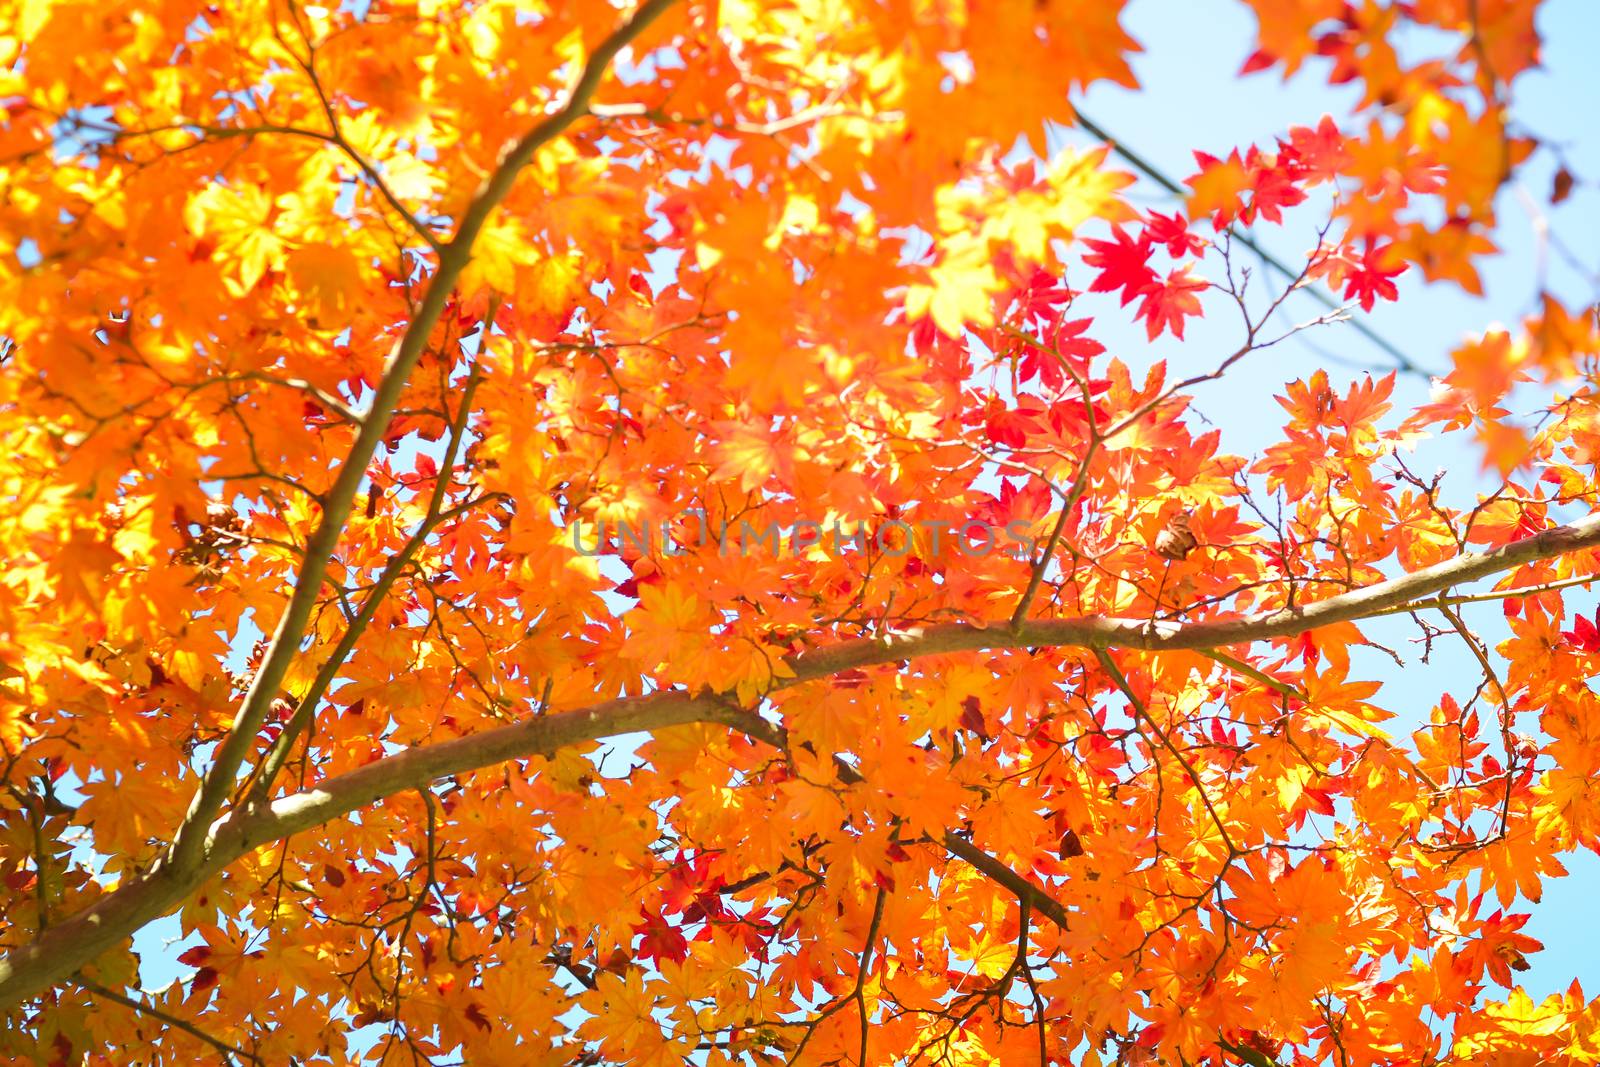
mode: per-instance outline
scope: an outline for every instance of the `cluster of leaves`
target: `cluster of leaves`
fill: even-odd
[[[1429,404],[1390,420],[1394,376],[1336,385],[1320,370],[1284,387],[1282,437],[1252,460],[1191,414],[1189,391],[1313,323],[1282,324],[1293,291],[1327,284],[1363,311],[1396,297],[1404,269],[1476,290],[1496,193],[1533,148],[1506,133],[1509,81],[1536,60],[1532,2],[1441,0],[1396,5],[1261,1],[1257,69],[1320,55],[1367,88],[1357,117],[1291,129],[1275,146],[1200,157],[1181,205],[1137,211],[1105,148],[1019,163],[1009,152],[1094,81],[1134,86],[1118,3],[572,2],[381,0],[359,5],[43,0],[0,11],[0,552],[0,950],[0,1054],[37,1063],[351,1063],[366,1057],[485,1063],[1590,1063],[1600,1056],[1600,1006],[1573,989],[1536,1005],[1514,982],[1536,949],[1522,910],[1573,848],[1600,849],[1600,708],[1584,681],[1600,664],[1593,623],[1567,623],[1564,593],[1600,579],[1594,452],[1600,405],[1600,333],[1553,296],[1522,325],[1465,344]],[[1354,660],[1369,619],[1400,612],[1483,669],[1403,737]],[[1105,341],[1128,307],[1153,341],[1220,307],[1243,324],[1236,343],[1136,373]],[[1426,433],[1472,429],[1500,486],[1463,506],[1404,460]],[[1237,233],[1300,214],[1321,229],[1294,276],[1273,292],[1235,263]],[[730,552],[702,530],[822,523],[871,533],[854,547]],[[173,912],[185,938],[182,980],[146,990],[132,934]],[[1454,32],[1461,53],[1405,69],[1388,41],[1400,19]],[[600,558],[581,549],[601,523],[672,533]],[[1028,533],[1029,553],[974,546],[972,523]],[[1492,648],[1462,617],[1475,610],[1506,618],[1511,638]],[[1539,420],[1513,417],[1508,392],[1541,389]]]

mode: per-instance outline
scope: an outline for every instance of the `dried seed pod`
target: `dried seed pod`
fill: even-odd
[[[1190,527],[1188,515],[1180,512],[1172,518],[1157,536],[1154,543],[1154,549],[1157,554],[1169,560],[1182,560],[1197,546],[1197,541]]]

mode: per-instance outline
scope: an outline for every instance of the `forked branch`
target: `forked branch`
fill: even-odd
[[[0,963],[0,1009],[70,976],[97,955],[160,914],[215,871],[213,823],[239,784],[240,769],[256,745],[261,727],[299,650],[308,624],[323,593],[324,578],[374,454],[385,437],[396,407],[490,215],[512,190],[518,174],[534,155],[584,116],[613,59],[677,1],[645,0],[632,16],[595,49],[562,104],[509,147],[472,198],[452,239],[440,248],[435,269],[415,315],[392,352],[356,438],[331,487],[321,498],[321,518],[306,545],[293,591],[226,737],[219,745],[170,846],[148,872],[34,943],[12,949]]]
[[[158,869],[128,883],[88,910],[57,925],[31,944],[13,949],[0,964],[0,1010],[43,991],[177,903],[213,875],[258,846],[329,822],[392,795],[442,778],[631,732],[649,732],[692,723],[721,724],[745,731],[748,714],[715,694],[674,691],[621,699],[534,717],[519,723],[396,754],[265,805],[238,808],[206,828],[196,863]],[[773,687],[786,688],[851,670],[959,652],[1054,647],[1202,650],[1292,636],[1320,627],[1382,615],[1397,606],[1533,562],[1600,546],[1599,513],[1486,552],[1466,554],[1419,571],[1296,608],[1183,624],[1099,616],[1030,622],[1018,630],[1005,618],[986,625],[948,624],[888,636],[854,639],[796,654],[786,660],[794,675]],[[951,834],[944,847],[1006,885],[1003,873],[985,869],[980,850]],[[1029,903],[1055,920],[1038,897]]]

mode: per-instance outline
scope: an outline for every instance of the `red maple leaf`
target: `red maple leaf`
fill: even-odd
[[[1205,241],[1188,230],[1189,222],[1181,212],[1175,212],[1169,216],[1151,212],[1144,231],[1146,239],[1165,246],[1168,255],[1174,258],[1198,254],[1204,250]]]
[[[1125,306],[1157,279],[1156,273],[1148,264],[1152,248],[1148,234],[1143,234],[1136,240],[1132,239],[1120,225],[1113,228],[1113,239],[1109,241],[1090,239],[1084,243],[1092,250],[1083,257],[1087,265],[1098,268],[1100,272],[1090,287],[1090,292],[1111,292],[1122,289],[1121,303]]]
[[[1143,298],[1136,317],[1146,320],[1148,337],[1152,340],[1168,327],[1177,338],[1183,339],[1185,316],[1201,316],[1202,311],[1197,292],[1207,287],[1206,282],[1189,274],[1186,269],[1180,268],[1169,273],[1165,280],[1149,283],[1141,292]]]
[[[1600,652],[1600,609],[1597,609],[1593,621],[1580,615],[1574,617],[1574,628],[1561,634],[1573,648],[1579,651],[1590,653]]]
[[[1253,181],[1251,203],[1241,218],[1249,225],[1257,215],[1274,223],[1282,223],[1282,209],[1294,206],[1306,200],[1306,194],[1298,187],[1281,158],[1275,161],[1269,156],[1262,156],[1253,148],[1249,154]]]
[[[1370,311],[1379,295],[1388,301],[1398,298],[1398,290],[1392,280],[1406,269],[1405,264],[1392,267],[1386,265],[1387,254],[1392,245],[1378,246],[1370,237],[1359,260],[1346,255],[1342,279],[1345,286],[1344,299],[1357,297],[1363,310]]]
[[[1023,347],[1019,368],[1020,381],[1027,382],[1037,375],[1043,385],[1052,390],[1060,389],[1065,383],[1066,375],[1061,362],[1065,360],[1080,376],[1087,375],[1089,360],[1105,351],[1104,345],[1084,335],[1092,321],[1086,318],[1056,323],[1048,332],[1044,344],[1028,344]]]
[[[178,956],[178,962],[187,966],[201,967],[212,954],[212,949],[205,945],[199,945],[190,948]]]
[[[1265,50],[1257,50],[1247,57],[1237,74],[1241,76],[1261,71],[1269,68],[1277,61],[1273,55]]]
[[[636,954],[639,959],[668,959],[681,963],[688,955],[688,941],[677,929],[672,926],[659,914],[641,910],[642,923],[633,926],[632,931],[643,938]]]
[[[1330,116],[1324,115],[1317,127],[1295,127],[1291,129],[1288,144],[1280,144],[1283,159],[1300,179],[1315,182],[1331,179],[1350,163],[1351,159],[1343,134]]]
[[[1009,448],[1022,448],[1027,444],[1028,438],[1039,429],[1034,421],[1019,412],[997,407],[990,413],[987,423],[987,435],[992,443]]]
[[[966,730],[979,736],[985,741],[989,740],[985,721],[980,702],[976,696],[968,696],[963,702],[963,711],[959,719],[960,725]]]
[[[1061,284],[1057,278],[1041,268],[1035,268],[1026,285],[1019,288],[1016,294],[1020,313],[1027,318],[1038,317],[1048,320],[1054,318],[1060,308],[1070,302],[1075,294],[1071,289]]]

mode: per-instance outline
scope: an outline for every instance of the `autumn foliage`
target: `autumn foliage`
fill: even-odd
[[[1540,59],[1533,0],[1249,0],[1260,30],[1243,75],[1271,82],[1305,68],[1360,92],[1349,114],[1308,116],[1266,144],[1202,145],[1166,201],[1131,195],[1139,169],[1092,135],[1047,152],[1042,132],[1098,81],[1136,88],[1118,0],[397,0],[315,5],[293,0],[12,0],[0,6],[0,1048],[16,1064],[813,1064],[1532,1065],[1600,1062],[1600,1005],[1578,986],[1541,1000],[1517,985],[1542,946],[1523,928],[1565,855],[1600,848],[1600,623],[1588,594],[1600,577],[1600,341],[1592,310],[1546,294],[1527,318],[1374,374],[1318,363],[1290,338],[1336,345],[1408,283],[1481,292],[1500,191],[1549,147],[1513,122],[1513,87]],[[1394,617],[1469,670],[1423,708],[1386,705],[1374,628]],[[1236,455],[1189,404],[1193,389],[1245,373],[1274,382],[1235,410],[1282,426],[1265,449]],[[1422,475],[1411,451],[1444,438],[1482,459],[1484,474]],[[1418,364],[1450,367],[1421,406],[1395,400]],[[1447,47],[1420,59],[1394,42],[1424,29]],[[1253,242],[1295,252],[1277,275],[1254,259]],[[1117,348],[1130,325],[1170,359]],[[1563,166],[1547,202],[1581,182]]]

